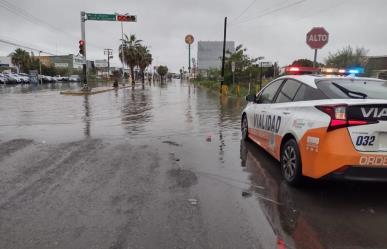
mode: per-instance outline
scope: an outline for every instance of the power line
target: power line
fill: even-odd
[[[263,13],[262,14],[247,20],[245,20],[235,24],[233,25],[237,25],[252,21],[252,20],[260,18],[271,14],[276,12],[281,11],[285,9],[290,8],[303,3],[304,2],[308,0],[299,0],[299,1],[282,6],[278,8],[276,8],[267,12]]]
[[[12,13],[28,21],[33,24],[37,25],[41,27],[43,26],[61,34],[71,37],[76,40],[80,39],[74,35],[59,28],[33,15],[27,11],[14,4],[9,2],[6,0],[0,0],[0,7],[2,7]],[[102,47],[99,47],[92,44],[89,44],[90,47],[93,47],[98,49],[102,49]]]
[[[242,16],[255,4],[257,0],[253,0],[238,16],[231,21],[231,23],[235,22],[237,20]]]
[[[342,0],[337,2],[336,2],[332,5],[328,6],[327,8],[323,8],[306,16],[293,20],[284,22],[268,24],[266,25],[261,25],[255,26],[253,27],[260,28],[268,28],[280,25],[288,24],[298,22],[309,18],[313,16],[314,17],[320,14],[328,11],[341,5],[345,3],[346,0]]]
[[[56,31],[64,32],[61,30],[49,23],[41,19],[36,17],[28,12],[12,3],[9,2],[5,0],[0,0],[0,5],[9,11],[31,22],[35,24],[42,25],[44,25]]]
[[[30,50],[41,52],[46,54],[55,56],[55,54],[48,52],[45,51],[40,49],[34,48],[27,46],[19,44],[15,42],[5,40],[1,39],[0,38],[0,42],[6,44],[16,47],[18,47]]]

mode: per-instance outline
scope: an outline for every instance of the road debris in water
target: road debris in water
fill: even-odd
[[[191,198],[187,200],[189,201],[191,205],[196,206],[198,203],[197,199]]]

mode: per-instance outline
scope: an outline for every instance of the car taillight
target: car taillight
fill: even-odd
[[[356,120],[348,119],[347,110],[347,105],[343,104],[341,105],[328,105],[316,106],[316,108],[325,113],[329,115],[331,118],[330,124],[328,128],[328,131],[330,131],[341,128],[346,127],[352,126],[363,125],[374,123],[376,122],[374,121],[362,120]]]

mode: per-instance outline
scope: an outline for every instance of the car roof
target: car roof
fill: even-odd
[[[278,78],[276,79],[294,79],[314,88],[317,88],[316,82],[318,82],[324,80],[346,79],[359,80],[368,80],[379,81],[383,82],[384,80],[379,79],[375,78],[359,77],[350,76],[330,75],[286,75]]]

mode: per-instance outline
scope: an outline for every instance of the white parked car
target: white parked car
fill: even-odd
[[[21,79],[20,77],[16,75],[11,73],[12,74],[4,74],[7,79],[8,79],[9,83],[23,83],[22,77]]]
[[[81,80],[79,75],[72,75],[69,77],[69,81],[72,82],[80,82],[80,80]]]
[[[25,83],[29,83],[30,81],[29,75],[24,73],[19,73],[17,76],[21,78],[24,84]]]

